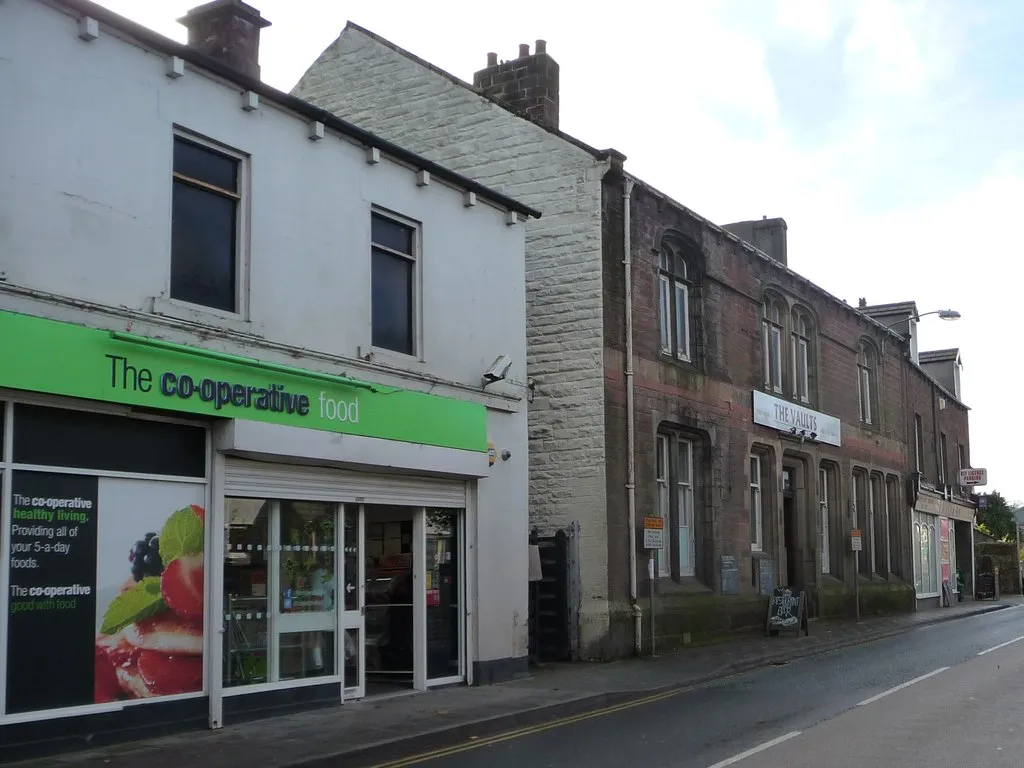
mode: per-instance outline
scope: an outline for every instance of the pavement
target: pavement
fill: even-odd
[[[701,760],[734,752],[741,741],[757,745],[759,736],[771,738],[778,720],[830,714],[821,702],[841,709],[850,704],[844,697],[902,677],[936,655],[976,652],[963,648],[1024,634],[1024,612],[1010,609],[1024,605],[1020,598],[1006,597],[997,602],[967,602],[943,609],[855,622],[812,621],[810,636],[751,636],[665,655],[598,664],[541,665],[527,678],[493,686],[452,688],[373,699],[197,732],[24,762],[28,768],[135,768],[143,761],[149,768],[223,768],[251,763],[266,768],[324,768],[344,763],[348,767],[388,764],[394,768],[426,761],[439,767],[478,765],[486,750],[488,762],[511,749],[514,764],[573,766],[585,751],[589,760],[577,764],[597,766],[648,725],[660,724],[657,738],[679,766],[679,746]],[[695,734],[691,746],[676,744],[683,723]],[[609,721],[642,718],[628,727],[607,728]],[[848,690],[836,688],[836,679],[849,680]],[[736,720],[748,722],[738,740]],[[644,755],[645,768],[662,764]],[[565,738],[572,729],[582,730],[575,738]],[[719,710],[727,702],[730,713]]]

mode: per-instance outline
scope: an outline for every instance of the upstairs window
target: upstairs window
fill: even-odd
[[[791,347],[791,360],[792,392],[793,398],[804,403],[810,403],[810,335],[808,318],[801,310],[797,309],[792,312]]]
[[[915,414],[914,421],[914,427],[915,469],[918,473],[922,472],[923,448],[923,428],[921,414]]]
[[[173,151],[172,234],[170,296],[174,299],[230,313],[239,312],[240,258],[241,158],[176,135]]]
[[[684,361],[691,361],[690,328],[690,286],[687,262],[670,246],[663,243],[659,256],[658,289],[658,301],[660,348],[663,353]]]
[[[372,309],[372,346],[408,355],[416,355],[416,297],[417,231],[415,227],[386,215],[373,212],[371,221],[372,257],[371,299]]]
[[[947,447],[947,442],[945,433],[940,433],[940,437],[938,463],[938,479],[940,484],[945,485],[947,481],[946,473],[948,464]]]
[[[783,321],[783,312],[780,301],[774,299],[767,299],[762,306],[762,339],[764,386],[766,390],[783,393],[782,373],[783,369],[782,357]]]
[[[875,404],[876,400],[875,384],[876,378],[876,361],[873,347],[863,340],[858,346],[857,359],[857,371],[860,414],[860,422],[869,425],[877,423]]]

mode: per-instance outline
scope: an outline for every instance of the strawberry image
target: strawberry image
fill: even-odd
[[[161,577],[161,593],[168,608],[177,615],[187,620],[200,620],[203,615],[204,591],[204,564],[202,555],[190,555],[180,557],[169,563]]]

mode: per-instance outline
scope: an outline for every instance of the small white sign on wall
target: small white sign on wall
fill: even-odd
[[[664,545],[664,519],[660,517],[645,517],[643,521],[644,525],[644,537],[643,535],[644,548],[650,550],[660,550]]]

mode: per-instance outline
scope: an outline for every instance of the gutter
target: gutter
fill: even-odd
[[[624,278],[626,346],[625,375],[627,407],[627,481],[629,548],[630,597],[634,626],[634,649],[636,657],[642,653],[642,611],[638,602],[637,548],[635,482],[635,419],[633,349],[631,229],[631,197],[634,181],[626,176],[623,181],[623,243],[624,253],[623,264]]]
[[[170,56],[176,56],[237,86],[242,90],[254,92],[263,98],[313,121],[322,122],[324,126],[365,146],[379,149],[382,153],[448,182],[461,189],[474,192],[480,197],[528,218],[541,218],[541,212],[399,146],[292,95],[285,93],[203,54],[188,46],[166,37],[89,0],[52,0],[52,4],[65,10],[78,17],[88,16],[133,38],[144,45]]]

